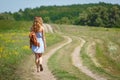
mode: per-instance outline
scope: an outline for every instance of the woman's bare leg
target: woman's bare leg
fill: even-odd
[[[40,68],[39,64],[40,60],[39,62],[39,54],[35,53],[35,63],[37,68],[37,72],[39,72],[39,66]]]
[[[42,62],[42,54],[39,54],[39,61],[40,71],[43,71]]]

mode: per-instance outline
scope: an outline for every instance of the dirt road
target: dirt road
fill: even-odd
[[[85,42],[85,40],[81,38],[80,39],[81,42],[80,45],[76,47],[72,54],[72,59],[73,65],[75,65],[79,70],[80,68],[80,72],[81,71],[92,78],[96,80],[107,80],[105,78],[101,77],[101,76],[96,74],[91,71],[85,66],[82,64],[82,60],[80,56],[80,53],[81,49],[83,46]]]

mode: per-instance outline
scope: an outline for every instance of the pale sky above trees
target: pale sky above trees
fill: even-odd
[[[0,14],[2,12],[6,12],[4,11],[9,12],[9,11],[11,12],[15,12],[19,11],[19,9],[25,10],[23,9],[27,8],[33,8],[42,6],[55,5],[66,5],[77,4],[81,4],[96,3],[103,2],[107,3],[118,4],[120,5],[120,0],[1,0],[0,3]]]

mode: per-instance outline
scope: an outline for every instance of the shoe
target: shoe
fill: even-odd
[[[43,71],[43,68],[41,63],[40,66],[40,71]]]

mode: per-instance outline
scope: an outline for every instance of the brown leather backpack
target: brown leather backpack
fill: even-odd
[[[37,38],[35,32],[31,31],[33,32],[30,32],[29,36],[30,40],[30,49],[32,45],[40,47],[39,46],[41,45],[37,42]]]

